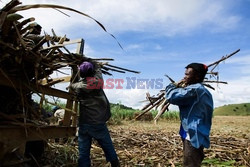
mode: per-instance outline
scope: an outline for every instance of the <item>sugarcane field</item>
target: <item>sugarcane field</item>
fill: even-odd
[[[0,0],[0,167],[80,167],[84,166],[99,167],[170,167],[193,166],[216,167],[250,167],[250,89],[249,85],[250,39],[248,1],[237,3],[233,0],[203,1],[192,0],[189,5],[181,0],[174,2],[170,0],[148,1],[127,1],[123,0],[111,1],[98,0],[94,1],[64,1],[46,0],[42,1],[14,0]]]

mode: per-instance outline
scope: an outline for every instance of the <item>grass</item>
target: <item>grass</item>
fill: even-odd
[[[226,105],[216,108],[215,107],[214,114],[215,116],[219,115],[220,116],[249,116],[250,114],[250,103],[244,103],[240,104],[232,104]]]
[[[133,109],[125,106],[124,105],[116,104],[111,104],[111,111],[112,115],[111,120],[112,124],[120,124],[122,120],[123,121],[127,121],[132,120],[135,118],[135,113],[140,113],[143,111]],[[179,112],[175,111],[168,111],[170,112],[166,112],[159,118],[161,119],[168,120],[172,120],[174,121],[179,120]],[[153,119],[156,115],[157,115],[158,111],[154,110],[149,112],[153,113],[152,114]]]
[[[114,104],[112,103],[110,104],[112,116],[109,122],[112,124],[121,124],[122,121],[126,121],[133,120],[135,117],[135,113],[139,113],[143,112],[141,110],[137,110],[130,107],[125,106],[122,104]],[[168,120],[168,121],[172,120],[174,121],[179,120],[179,112],[175,111],[167,111],[169,112],[165,112],[160,118],[161,119]],[[48,111],[52,111],[53,105],[46,103],[43,106],[44,110],[50,112]],[[157,114],[158,111],[154,110],[152,111],[150,111],[152,114],[153,119]],[[60,106],[64,107],[67,105],[63,103],[59,102],[57,102],[58,106]]]
[[[111,121],[111,124],[122,124],[120,123],[124,120],[132,120],[134,118],[134,114],[136,111],[137,110],[129,109],[124,109],[120,108],[119,104],[118,106],[115,106],[111,107],[111,112],[112,116],[110,120],[109,119],[109,124]]]

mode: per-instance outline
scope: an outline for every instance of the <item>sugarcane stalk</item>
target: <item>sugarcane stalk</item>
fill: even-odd
[[[57,48],[52,48],[54,49],[51,49],[47,55],[44,57],[48,57],[54,53]],[[59,46],[61,44],[63,44],[64,40],[65,42],[66,36],[66,34],[64,37],[60,38],[59,43],[58,41]]]
[[[157,100],[156,102],[143,112],[137,116],[136,115],[135,120],[139,119],[140,117],[149,111],[161,102],[161,99]]]
[[[164,99],[166,98],[162,98],[161,103],[158,104],[155,109],[157,110],[164,102]]]
[[[41,46],[42,48],[42,45],[48,41],[48,36],[44,36],[37,44],[37,45],[33,47],[32,51],[37,51]]]
[[[40,52],[43,51],[50,50],[51,52],[52,49],[56,49],[64,46],[64,44],[55,44],[57,45],[53,45],[49,47],[46,47],[40,50]],[[49,55],[51,55],[50,53]],[[46,57],[48,57],[47,55]]]
[[[169,109],[168,108],[170,104],[171,103],[165,103],[162,107],[161,109],[157,114],[154,119],[155,124],[156,124],[158,119],[159,119],[162,114],[164,114],[165,111]],[[165,102],[166,102],[166,101],[165,100]]]
[[[91,58],[91,60],[96,61],[114,61],[114,59],[110,58]]]
[[[213,90],[215,90],[215,88],[208,84],[203,83],[203,85]]]
[[[109,71],[115,71],[121,73],[126,73],[123,71],[112,68],[104,67],[104,66],[101,68],[107,71],[111,70]]]
[[[156,101],[160,100],[164,95],[166,93],[162,92],[157,98],[156,96]],[[141,110],[142,110],[142,111],[146,109],[151,105],[153,104],[151,103],[146,104]]]
[[[150,104],[153,105],[153,102],[150,97],[150,95],[147,91],[146,95],[146,99],[149,100]]]
[[[25,49],[26,47],[26,45],[23,39],[22,38],[20,33],[15,23],[14,22],[14,26],[18,37],[20,41],[20,42]]]
[[[0,14],[0,28],[1,30],[3,26],[8,13],[4,11],[1,11]],[[4,33],[4,35],[5,35],[5,34]]]
[[[208,65],[207,66],[208,68],[214,65],[218,64],[223,61],[229,58],[240,51],[240,49],[237,50],[230,54],[226,56],[221,58],[220,60],[216,61],[215,62]]]
[[[106,71],[102,70],[101,70],[103,74],[107,75],[112,76],[112,74]]]
[[[18,1],[20,0],[13,0],[11,1],[4,6],[1,10],[1,13],[3,11],[8,12],[13,8],[18,5],[22,3]]]
[[[140,72],[132,70],[131,70],[124,68],[112,65],[108,64],[104,64],[107,66],[119,69],[130,72],[135,73],[140,73]]]
[[[207,80],[203,82],[206,83],[217,83],[220,84],[218,83],[225,84],[229,84],[227,82],[223,81],[215,81]]]
[[[24,36],[24,37],[27,36],[34,27],[35,25],[35,23],[32,23],[30,24],[24,28],[20,30],[20,33],[25,35]],[[27,33],[26,34],[26,32],[27,32]]]
[[[170,77],[166,74],[164,75],[169,79],[171,83],[175,83],[175,81]]]
[[[23,26],[30,22],[35,21],[35,18],[33,17],[26,19],[21,22],[17,24],[17,27],[20,29],[22,29]]]
[[[217,72],[213,72],[212,70],[209,72],[206,73],[209,74],[217,76],[219,73]]]

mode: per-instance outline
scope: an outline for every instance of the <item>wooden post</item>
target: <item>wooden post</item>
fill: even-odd
[[[78,107],[78,103],[76,100],[75,103],[74,108],[75,114],[70,113],[72,112],[66,111],[65,111],[63,124],[64,126],[68,126],[73,125],[71,126],[76,126]],[[79,78],[79,76],[76,76],[78,70],[76,66],[72,67],[71,83],[73,83],[77,81],[79,80],[74,78]],[[77,49],[77,53],[83,55],[84,41],[83,39],[80,39],[79,42]],[[74,101],[72,99],[68,99],[66,104],[66,108],[70,109],[71,110],[73,109],[73,105]],[[72,90],[69,90],[69,93],[73,93]],[[72,123],[71,120],[71,116],[72,118]]]

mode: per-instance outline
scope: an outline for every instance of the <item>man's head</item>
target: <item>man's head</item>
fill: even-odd
[[[186,68],[184,80],[185,80],[186,84],[193,84],[203,82],[203,81],[208,70],[208,68],[205,64],[197,63],[192,63],[188,65],[184,68]]]
[[[83,78],[92,76],[94,72],[94,65],[92,63],[85,61],[79,66],[80,74],[80,76]]]

